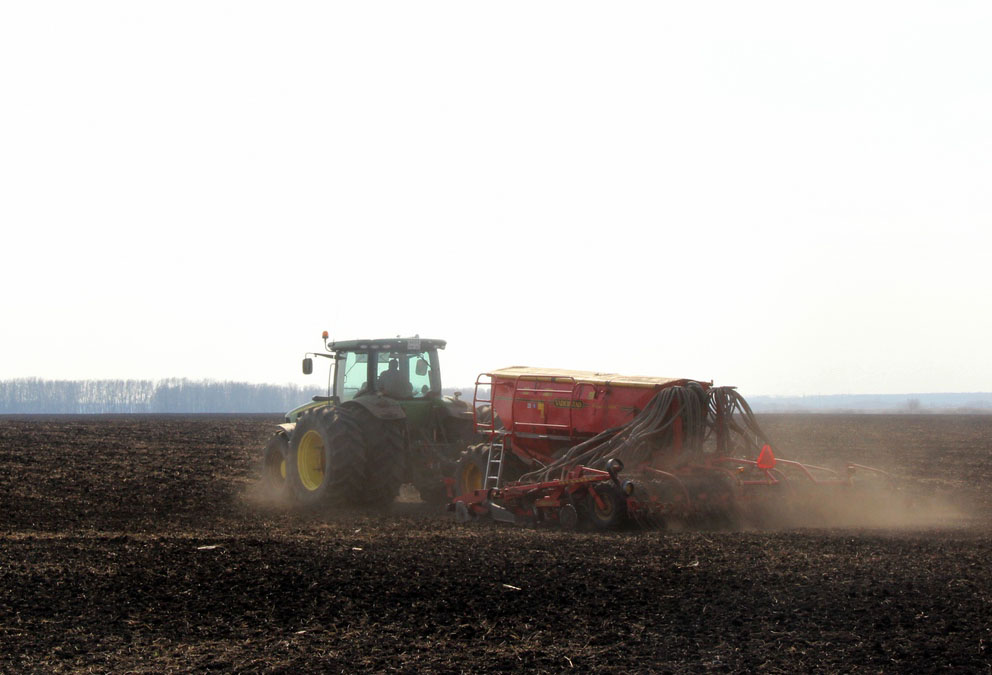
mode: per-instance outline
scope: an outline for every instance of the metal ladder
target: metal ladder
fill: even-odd
[[[501,487],[504,449],[504,440],[502,435],[495,435],[489,446],[489,451],[487,455],[487,466],[484,487],[486,489],[494,488],[498,489]]]

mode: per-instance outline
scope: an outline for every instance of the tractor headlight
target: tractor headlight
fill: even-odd
[[[635,489],[635,483],[631,480],[627,480],[622,483],[621,488],[624,494],[629,497],[634,493]]]
[[[615,475],[622,471],[624,467],[623,463],[619,458],[614,458],[608,461],[607,468],[608,472]]]

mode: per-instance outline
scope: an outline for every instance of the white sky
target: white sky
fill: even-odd
[[[11,2],[0,4],[0,378],[203,378],[318,384],[298,373],[302,352],[319,348],[323,328],[339,339],[417,334],[449,340],[442,367],[447,385],[470,385],[478,372],[513,364],[713,379],[751,394],[885,393],[992,390],[992,233],[992,6],[988,3],[498,2],[257,3],[258,2]]]

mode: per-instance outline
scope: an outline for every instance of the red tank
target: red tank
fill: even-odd
[[[631,376],[585,371],[551,369],[516,366],[493,371],[480,376],[477,386],[490,384],[490,403],[494,412],[496,428],[502,427],[512,440],[512,448],[518,455],[531,456],[546,464],[556,450],[574,445],[603,431],[629,423],[662,389],[695,383],[706,389],[713,384],[682,378]],[[492,425],[482,424],[479,431],[493,431]]]

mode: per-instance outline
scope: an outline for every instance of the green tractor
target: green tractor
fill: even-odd
[[[338,341],[328,342],[328,333],[323,334],[325,352],[310,353],[303,359],[303,373],[312,374],[315,356],[331,360],[327,396],[315,396],[312,402],[290,411],[263,451],[263,479],[271,490],[289,496],[297,505],[308,507],[352,505],[373,506],[389,504],[397,495],[401,484],[409,483],[417,488],[424,502],[440,504],[451,498],[452,477],[465,448],[477,440],[471,404],[458,398],[442,396],[438,351],[446,346],[445,340],[406,338]]]

